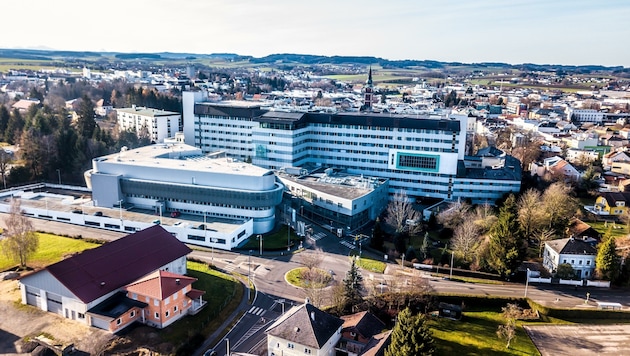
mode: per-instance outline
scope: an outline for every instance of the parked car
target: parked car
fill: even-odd
[[[176,226],[180,226],[184,223],[181,221],[179,221],[175,223],[172,225],[178,227]]]
[[[92,214],[95,216],[103,216],[103,213],[101,211],[97,211]]]
[[[73,210],[72,213],[77,214],[83,214],[83,211],[81,210]]]
[[[152,223],[155,224],[159,225],[161,223],[160,219],[155,219],[157,220],[153,220]]]
[[[181,212],[177,211],[173,211],[173,213],[172,211],[170,215],[172,218],[176,218],[181,216]]]

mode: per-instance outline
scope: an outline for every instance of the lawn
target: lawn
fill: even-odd
[[[430,321],[430,327],[436,343],[437,355],[539,355],[538,351],[525,332],[521,322],[517,322],[517,335],[512,341],[510,349],[506,349],[504,340],[499,339],[496,332],[502,321],[501,313],[495,312],[465,312],[462,321],[457,321],[441,318]]]
[[[308,271],[308,267],[301,267],[290,270],[286,275],[286,279],[288,283],[301,288],[305,288],[309,282],[309,280],[304,278],[305,273]],[[319,276],[319,278],[316,278],[317,282],[321,282],[323,286],[327,285],[330,281],[332,277],[329,273],[323,270],[319,269],[315,269],[315,271]]]
[[[193,284],[193,288],[206,291],[206,294],[202,297],[208,303],[205,307],[199,314],[181,319],[165,329],[160,331],[160,335],[163,341],[171,342],[176,345],[187,340],[191,333],[198,332],[205,336],[216,330],[220,325],[238,305],[243,291],[243,285],[230,276],[209,268],[207,264],[196,262],[188,261],[187,265],[188,271],[187,275],[198,279]]]
[[[216,330],[238,305],[243,291],[243,285],[230,276],[209,268],[207,264],[197,262],[187,261],[188,275],[197,279],[192,288],[207,291],[203,298],[208,303],[199,314],[181,319],[165,329],[158,331],[163,341],[170,342],[177,346],[187,339],[197,331],[205,336]],[[64,255],[83,251],[87,249],[98,247],[99,244],[88,242],[81,240],[44,233],[37,233],[40,237],[39,250],[29,259],[28,266],[33,267],[42,267],[60,261]],[[0,272],[16,265],[3,257],[0,261]]]
[[[628,228],[626,224],[622,223],[607,223],[603,221],[599,221],[595,222],[588,222],[589,225],[603,235],[607,234],[609,230],[612,236],[616,238],[620,237],[624,237],[628,235]]]
[[[279,230],[273,233],[269,234],[263,234],[263,250],[286,250],[287,244],[287,225],[282,225]],[[240,247],[241,250],[250,250],[259,251],[260,246],[260,242],[257,238],[258,235],[252,235],[245,244]],[[291,230],[290,235],[291,243],[299,242],[300,238]]]
[[[81,240],[44,233],[36,233],[39,237],[39,246],[37,250],[28,260],[27,265],[33,268],[43,267],[61,260],[65,254],[80,252],[84,250],[94,248],[99,246],[98,244]],[[11,261],[3,255],[1,255],[0,262],[0,272],[17,266],[16,261]]]
[[[369,258],[370,257],[363,257],[354,260],[357,266],[366,270],[378,273],[384,273],[386,266],[384,262]],[[350,256],[352,258],[357,258],[354,256],[358,255],[358,251],[353,251]]]

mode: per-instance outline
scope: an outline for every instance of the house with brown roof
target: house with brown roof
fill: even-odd
[[[341,339],[337,346],[337,351],[349,356],[368,355],[380,355],[384,354],[384,349],[389,345],[391,330],[384,332],[386,325],[373,314],[367,311],[357,313],[340,317],[343,321]]]
[[[146,229],[107,243],[99,247],[85,251],[22,277],[19,281],[23,305],[27,304],[94,327],[116,332],[137,321],[160,328],[168,325],[178,318],[188,313],[197,312],[204,304],[200,296],[205,292],[192,289],[191,285],[195,279],[186,276],[186,257],[192,250],[159,225],[155,225]]]
[[[293,355],[302,355],[331,356],[336,354],[335,347],[340,339],[343,320],[324,312],[307,302],[302,305],[293,307],[266,329],[268,356]]]

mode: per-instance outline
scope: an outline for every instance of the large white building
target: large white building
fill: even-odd
[[[240,222],[235,229],[219,240],[228,240],[214,247],[229,249],[239,244],[253,234],[266,233],[274,228],[276,206],[281,203],[284,187],[276,178],[271,170],[251,165],[220,154],[204,155],[200,149],[183,144],[156,144],[92,159],[94,167],[85,174],[88,187],[92,189],[92,196],[95,206],[110,208],[122,204],[126,207],[131,206],[152,211],[158,214],[190,214],[215,219],[227,219]],[[208,239],[208,231],[191,234],[191,230],[181,231],[189,238],[179,238],[194,243],[209,246],[214,246]]]
[[[143,107],[138,107],[134,105],[133,107],[116,109],[119,128],[122,131],[130,131],[135,132],[137,136],[147,135],[153,143],[161,143],[166,138],[173,137],[176,133],[180,131],[181,121],[181,114],[162,110]]]
[[[291,112],[265,110],[260,103],[246,102],[208,102],[206,92],[184,92],[183,99],[184,131],[186,143],[200,148],[203,152],[224,151],[231,157],[250,162],[257,166],[272,169],[310,165],[343,170],[349,173],[389,179],[389,192],[392,196],[397,190],[404,190],[409,198],[471,199],[473,203],[493,202],[507,192],[516,192],[520,190],[521,171],[519,162],[511,157],[505,160],[509,164],[499,167],[467,167],[464,163],[465,159],[467,131],[469,118],[464,115],[435,116],[431,115],[407,115],[364,113],[342,113],[338,114]]]

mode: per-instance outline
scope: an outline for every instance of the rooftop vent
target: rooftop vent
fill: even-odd
[[[175,280],[176,284],[176,285],[180,285],[180,279],[178,278]]]

